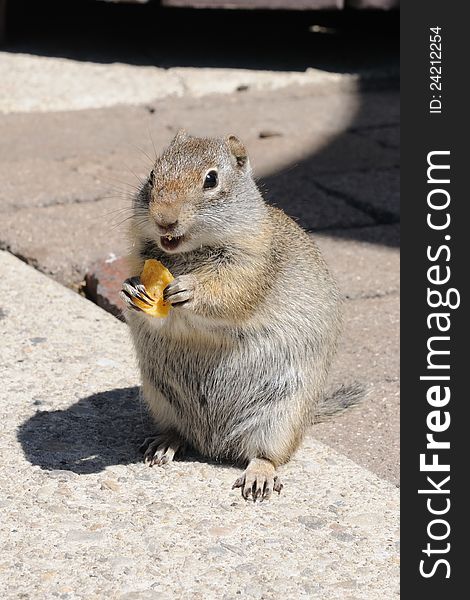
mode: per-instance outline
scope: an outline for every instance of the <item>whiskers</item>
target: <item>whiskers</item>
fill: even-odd
[[[153,166],[156,160],[157,156],[155,147],[153,143],[153,140],[150,138],[152,142],[153,148],[155,155],[153,159],[142,147],[141,147],[132,143],[132,147],[140,152],[147,158],[150,164],[149,169],[149,170],[154,167]]]
[[[126,181],[119,180],[114,178],[109,180],[109,191],[108,195],[101,196],[102,199],[109,200],[115,200],[119,202],[118,206],[111,210],[103,212],[103,218],[108,219],[111,231],[116,229],[132,219],[141,224],[148,217],[148,209],[142,205],[139,204],[138,199],[142,192],[142,185],[139,186],[133,183]]]
[[[118,228],[131,221],[138,227],[144,226],[148,221],[148,209],[135,205],[133,206],[122,206],[107,212],[103,213],[103,218],[108,219],[108,224],[111,231],[113,231]],[[112,217],[109,220],[108,217]]]
[[[148,180],[146,176],[141,173],[140,167],[137,173],[126,164],[117,165],[126,179],[125,170],[134,177],[136,181],[116,178],[112,176],[112,171],[109,178],[101,176],[106,183],[108,188],[108,194],[100,197],[104,200],[115,200],[119,203],[114,209],[103,212],[102,216],[109,230],[113,231],[130,222],[139,228],[145,226],[148,222],[148,207],[145,202],[144,194],[144,190]],[[145,159],[144,163],[150,163],[144,165],[143,172],[149,171],[153,168],[157,155],[154,143],[149,132],[149,137],[152,143],[153,150],[155,154],[155,159],[145,149],[134,144],[129,144],[133,149],[138,151]]]

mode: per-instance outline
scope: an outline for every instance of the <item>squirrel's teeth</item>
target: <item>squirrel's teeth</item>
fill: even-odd
[[[167,235],[167,238],[170,242],[173,238],[173,237],[170,233],[170,235]]]

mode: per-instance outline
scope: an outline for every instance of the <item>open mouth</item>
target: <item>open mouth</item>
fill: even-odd
[[[163,249],[172,251],[178,248],[178,247],[182,241],[184,236],[174,236],[168,235],[166,236],[161,236],[160,239],[160,243]]]

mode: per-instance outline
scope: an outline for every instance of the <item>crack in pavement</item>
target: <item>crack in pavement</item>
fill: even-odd
[[[374,219],[391,216],[392,220],[379,221],[369,226],[374,226],[377,224],[392,224],[400,222],[399,216],[389,211],[376,210],[371,204],[357,200],[351,196],[330,188],[314,180],[314,185],[319,189],[346,202],[350,205],[360,210]],[[107,195],[100,194],[86,198],[78,196],[70,199],[53,199],[34,206],[10,206],[4,210],[0,209],[0,214],[7,214],[13,212],[19,212],[24,210],[39,209],[77,204],[95,203],[110,198],[120,198],[119,194],[113,195]],[[343,175],[354,174],[365,174],[377,172],[383,172],[400,169],[399,164],[395,164],[387,166],[370,168],[368,167],[334,171],[328,170],[316,170],[317,175],[332,175],[339,174]],[[263,180],[263,175],[255,178],[258,186],[263,194],[268,193],[267,187]],[[326,231],[330,229],[343,229],[342,225],[334,225],[332,226],[327,226],[311,231]],[[359,227],[364,227],[369,225],[348,225],[344,227],[353,229]],[[296,165],[292,165],[289,170],[295,170]],[[107,194],[114,190],[102,190]],[[126,194],[127,190],[123,188],[122,192]],[[377,213],[376,217],[373,211]]]
[[[369,203],[358,199],[343,192],[334,190],[323,184],[321,184],[317,181],[311,182],[320,190],[334,197],[343,201],[352,207],[362,212],[375,220],[377,225],[384,224],[396,224],[400,222],[400,217],[394,213],[385,209],[382,209],[375,207]]]
[[[397,222],[389,223],[381,223],[361,224],[361,223],[342,225],[334,225],[329,226],[314,228],[305,228],[305,231],[310,234],[321,233],[331,231],[344,231],[362,229],[372,229],[382,225],[396,225],[400,223],[399,219]],[[297,222],[300,220],[300,217],[290,217]]]
[[[29,257],[24,254],[20,252],[16,252],[12,250],[10,245],[0,240],[0,250],[5,251],[14,256],[23,262],[31,266],[42,273],[49,274],[42,270],[38,260],[33,257]]]
[[[383,123],[377,124],[361,125],[354,127],[348,128],[346,132],[355,133],[360,133],[364,131],[370,131],[384,129],[392,127],[400,127],[400,122],[392,122],[390,123]]]
[[[27,206],[14,206],[10,207],[6,210],[2,211],[0,209],[0,214],[17,213],[23,211],[30,211],[31,208],[38,209],[48,209],[46,208],[65,206],[77,204],[89,204],[98,202],[106,199],[109,197],[100,195],[95,197],[89,198],[83,198],[77,197],[67,200],[52,200],[49,202],[42,203],[33,207]]]
[[[365,132],[359,131],[351,131],[352,134],[364,139],[371,141],[376,144],[381,148],[388,150],[398,150],[400,146],[397,144],[393,144],[386,142],[386,141],[371,137]],[[373,130],[368,131],[374,131]]]
[[[399,296],[399,288],[394,289],[382,292],[366,293],[362,294],[360,293],[356,295],[352,295],[344,294],[344,299],[347,301],[352,301],[374,299],[378,299],[387,297],[392,296]]]

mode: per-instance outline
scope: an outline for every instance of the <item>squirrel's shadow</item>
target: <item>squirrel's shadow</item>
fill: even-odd
[[[17,437],[29,462],[48,470],[69,470],[79,474],[98,473],[110,465],[135,463],[143,459],[138,449],[145,437],[151,435],[152,424],[145,408],[139,400],[139,387],[128,387],[94,394],[84,398],[66,409],[46,411],[41,409],[18,428]]]
[[[152,436],[156,428],[139,396],[139,388],[134,386],[106,391],[85,397],[66,409],[46,411],[39,410],[18,428],[17,436],[26,458],[31,464],[40,466],[43,470],[67,470],[79,474],[97,473],[112,465],[126,465],[141,462],[142,458],[139,448],[146,437]],[[194,449],[188,448],[184,455],[184,462],[201,462],[216,464],[197,453]]]

